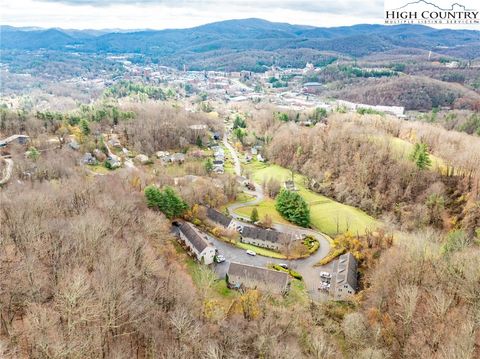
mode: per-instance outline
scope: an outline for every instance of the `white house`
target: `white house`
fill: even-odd
[[[190,252],[194,254],[198,261],[202,262],[207,265],[213,263],[216,252],[214,247],[208,242],[204,235],[197,230],[191,223],[185,222],[180,225],[179,229],[180,239],[184,241]]]

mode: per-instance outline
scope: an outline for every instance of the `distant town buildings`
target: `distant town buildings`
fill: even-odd
[[[337,106],[342,106],[349,110],[354,111],[361,109],[371,109],[380,112],[388,113],[396,116],[400,118],[405,118],[405,111],[404,107],[398,106],[387,106],[375,105],[377,106],[372,105],[352,103],[352,102],[341,100],[336,101]]]
[[[321,92],[323,88],[323,86],[321,83],[317,82],[308,82],[304,84],[302,89],[303,93],[310,94],[317,94]]]

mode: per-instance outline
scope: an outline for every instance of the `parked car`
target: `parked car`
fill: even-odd
[[[321,290],[326,291],[328,292],[330,288],[330,285],[327,285],[322,283],[318,289]]]
[[[322,271],[321,273],[320,271],[320,277],[325,278],[331,279],[329,278],[331,278],[331,274],[327,272]]]
[[[285,269],[289,269],[288,265],[284,263],[280,263],[279,266]]]
[[[251,250],[246,250],[246,252],[247,254],[252,256],[256,256],[256,252],[255,252]]]
[[[215,260],[216,260],[217,263],[220,263],[225,262],[226,258],[222,255],[220,254],[218,255],[217,255]]]

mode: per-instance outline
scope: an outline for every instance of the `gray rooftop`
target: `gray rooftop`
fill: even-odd
[[[223,226],[227,228],[230,224],[232,220],[232,219],[224,214],[212,208],[208,207],[207,210],[207,217],[211,220],[222,225]]]
[[[243,226],[242,237],[262,240],[271,242],[275,243],[284,240],[290,240],[291,236],[284,233],[278,232],[274,230],[269,230],[258,227]]]
[[[207,247],[210,246],[209,242],[201,235],[191,223],[185,222],[180,225],[179,229],[189,241],[196,250],[200,253]]]
[[[355,291],[357,288],[357,262],[353,255],[349,251],[348,253],[341,255],[338,260],[338,265],[336,279],[336,286],[342,285],[346,283],[349,284]]]
[[[246,287],[250,287],[260,285],[264,287],[273,289],[272,285],[281,291],[285,289],[289,281],[289,276],[286,272],[282,272],[254,266],[247,265],[235,262],[231,262],[228,271],[228,276],[233,280],[239,278]]]

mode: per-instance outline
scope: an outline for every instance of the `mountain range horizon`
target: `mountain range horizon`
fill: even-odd
[[[62,31],[71,31],[90,32],[107,33],[118,32],[125,33],[130,32],[153,31],[159,31],[180,30],[193,29],[214,24],[220,24],[236,22],[262,22],[271,24],[286,25],[309,28],[333,29],[363,26],[398,26],[396,25],[391,25],[378,22],[379,23],[359,23],[351,25],[329,26],[317,26],[293,22],[282,22],[272,21],[258,17],[241,17],[239,18],[233,18],[225,20],[207,22],[200,25],[184,27],[180,26],[176,27],[158,28],[147,27],[145,28],[117,27],[111,28],[108,27],[102,28],[87,27],[83,28],[70,27],[48,26],[17,26],[6,23],[0,25],[0,30],[5,29],[12,29],[24,31],[41,31],[54,29]],[[432,5],[440,9],[445,10],[425,0],[420,0],[418,1],[410,2],[402,6],[400,9],[411,4],[419,3],[421,2]],[[440,30],[462,31],[463,30],[480,32],[480,30],[472,29],[438,29]],[[437,28],[426,24],[421,26],[433,29],[437,29]],[[466,7],[456,2],[451,5],[459,5],[463,7]]]
[[[361,58],[369,55],[383,53],[421,51],[427,52],[432,51],[442,56],[450,56],[461,59],[474,60],[480,58],[480,31],[469,30],[438,29],[422,25],[401,24],[397,25],[363,24],[349,26],[327,27],[317,27],[309,25],[293,25],[288,23],[272,22],[257,18],[221,21],[184,29],[146,30],[78,30],[55,28],[44,29],[1,26],[2,40],[0,46],[1,50],[51,50],[64,53],[103,54],[136,54],[165,65],[171,65],[181,68],[188,63],[192,69],[242,70],[263,71],[272,63],[282,64],[290,66],[302,66],[306,61],[321,64],[329,63],[337,58]]]

